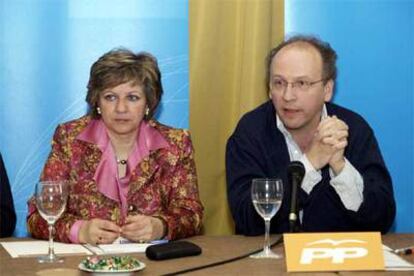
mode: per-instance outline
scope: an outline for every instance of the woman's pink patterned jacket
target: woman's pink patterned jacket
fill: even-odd
[[[192,145],[189,133],[184,130],[171,128],[152,120],[147,123],[162,134],[169,146],[153,151],[138,164],[131,174],[127,198],[129,209],[141,214],[158,217],[164,220],[168,228],[166,239],[172,240],[197,235],[201,229],[203,213],[203,207],[199,198],[195,165]],[[70,242],[69,238],[71,226],[78,220],[88,220],[94,218],[100,218],[110,220],[122,225],[123,221],[120,203],[105,196],[98,191],[96,183],[93,178],[102,154],[97,145],[85,142],[76,138],[88,124],[92,120],[88,115],[79,119],[62,124],[56,129],[52,143],[52,149],[41,175],[41,180],[69,180],[71,184],[67,207],[64,213],[55,225],[56,229],[55,237],[57,241]],[[32,197],[29,201],[28,230],[34,238],[48,239],[48,229],[46,221],[42,219],[36,209],[35,201]]]

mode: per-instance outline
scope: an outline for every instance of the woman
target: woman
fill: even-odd
[[[133,241],[144,241],[163,238],[176,239],[195,235],[200,232],[203,212],[203,208],[199,199],[195,166],[191,140],[188,131],[173,128],[160,124],[152,118],[162,96],[161,75],[155,58],[145,52],[136,54],[124,49],[116,49],[105,54],[94,63],[91,69],[86,100],[90,108],[88,115],[61,125],[57,129],[54,135],[51,152],[41,175],[41,180],[68,180],[71,184],[67,208],[65,212],[56,223],[56,240],[64,242],[97,244],[101,243],[111,243],[120,236]],[[28,229],[34,238],[48,239],[47,222],[40,217],[32,197],[29,203]]]

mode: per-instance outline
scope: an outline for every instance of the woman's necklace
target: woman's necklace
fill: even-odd
[[[124,165],[126,165],[127,164],[127,160],[123,159],[119,159],[117,158],[116,160],[117,164]]]

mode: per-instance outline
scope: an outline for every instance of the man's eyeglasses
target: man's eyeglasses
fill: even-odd
[[[315,81],[297,80],[299,81],[289,82],[280,78],[276,78],[272,80],[271,84],[271,88],[277,91],[284,91],[290,83],[292,89],[300,91],[305,91],[309,90],[312,86],[320,82],[322,82],[326,80],[325,78]]]

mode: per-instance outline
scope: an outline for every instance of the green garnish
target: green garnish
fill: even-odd
[[[81,262],[85,268],[96,271],[102,270],[103,271],[116,271],[129,270],[137,268],[141,266],[140,262],[136,259],[130,256],[113,256],[104,258],[93,256],[95,257],[89,257]]]

